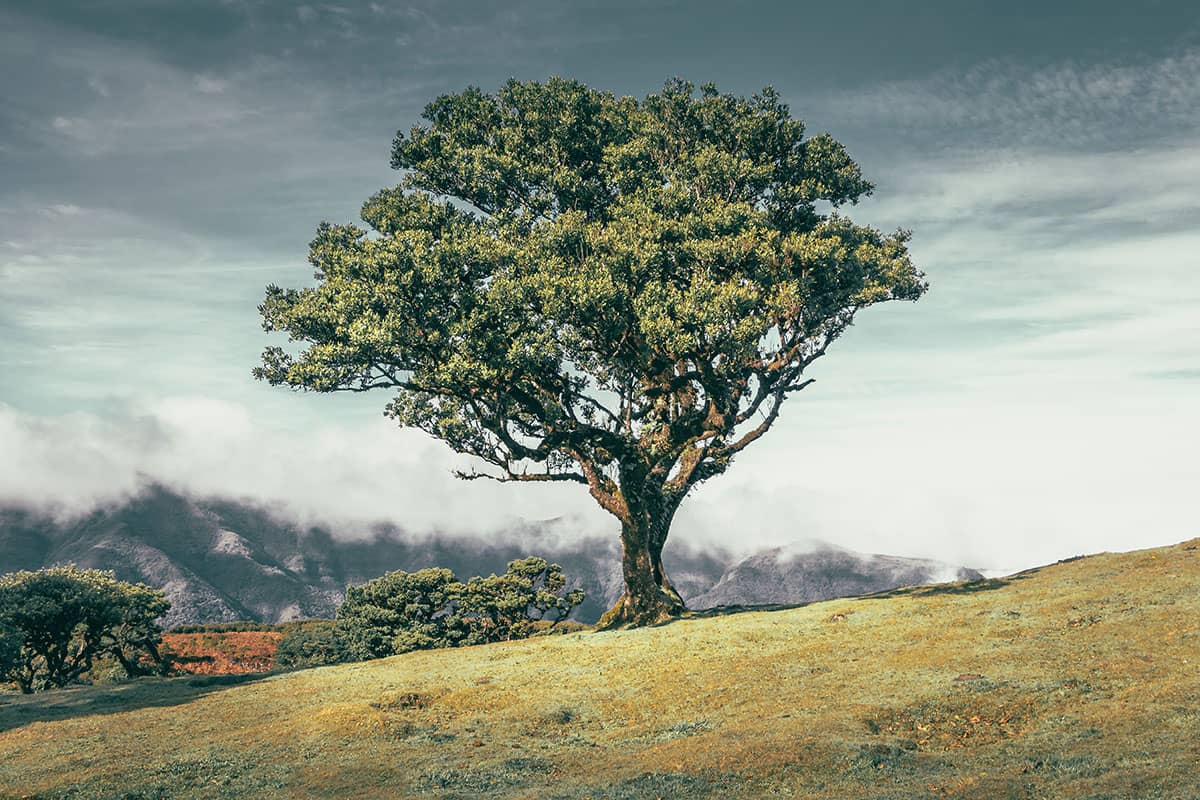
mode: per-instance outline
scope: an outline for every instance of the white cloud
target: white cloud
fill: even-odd
[[[1031,397],[1021,386],[1004,391],[973,391],[927,403],[911,398],[848,405],[818,394],[791,400],[777,429],[743,456],[729,473],[705,486],[685,502],[673,529],[674,542],[716,543],[739,551],[815,538],[866,551],[933,557],[990,569],[1022,568],[1085,552],[1131,549],[1182,540],[1195,535],[1192,496],[1200,471],[1193,458],[1200,436],[1185,409],[1200,401],[1199,391],[1181,408],[1170,397],[1123,397],[1098,403],[1085,386],[1072,390],[1060,382]],[[523,519],[567,517],[577,534],[615,535],[616,525],[578,486],[506,486],[453,480],[450,471],[468,462],[424,435],[373,415],[304,426],[264,417],[237,403],[184,395],[136,405],[115,417],[76,413],[56,417],[28,415],[0,405],[0,500],[71,512],[127,497],[151,478],[196,494],[247,498],[279,506],[304,521],[330,523],[348,535],[365,532],[369,522],[388,519],[411,532],[496,533]]]
[[[369,523],[390,519],[416,535],[438,530],[454,533],[495,533],[521,519],[579,514],[580,523],[591,532],[612,527],[584,493],[556,486],[509,487],[482,481],[455,481],[450,471],[464,462],[439,443],[375,416],[353,425],[327,424],[304,430],[270,428],[239,404],[195,396],[178,396],[134,405],[115,417],[84,413],[56,416],[28,415],[0,403],[0,504],[22,504],[70,515],[131,496],[152,480],[196,494],[241,498],[276,504],[302,520],[332,523],[349,535],[365,533]]]
[[[87,78],[87,84],[96,94],[102,97],[107,98],[111,96],[111,90],[107,83],[100,77],[93,75]]]
[[[1084,65],[1065,61],[1046,67],[1031,67],[1015,61],[988,61],[964,70],[944,71],[923,79],[880,83],[853,93],[841,93],[815,98],[839,123],[924,133],[944,142],[953,140],[968,150],[980,142],[992,146],[1034,145],[1061,148],[1119,140],[1129,144],[1144,136],[1191,129],[1200,115],[1200,50],[1187,49],[1168,57],[1123,62],[1106,62]]]
[[[60,203],[58,204],[52,204],[43,209],[43,214],[51,218],[58,217],[70,217],[80,215],[84,210],[78,205],[67,203]]]

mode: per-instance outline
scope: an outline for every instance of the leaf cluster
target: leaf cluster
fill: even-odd
[[[544,83],[510,81],[493,95],[474,88],[440,97],[425,108],[425,122],[395,137],[391,164],[404,173],[398,186],[376,193],[361,209],[367,226],[321,224],[308,252],[317,285],[296,290],[270,286],[260,310],[265,330],[284,332],[299,348],[269,347],[254,375],[275,384],[322,392],[387,388],[396,393],[386,412],[404,425],[418,427],[490,466],[462,477],[585,483],[602,506],[628,524],[632,514],[624,486],[650,487],[674,505],[691,487],[726,470],[734,456],[771,427],[786,396],[809,385],[801,376],[866,306],[890,300],[917,300],[927,287],[906,253],[907,231],[884,234],[837,213],[873,189],[841,144],[826,134],[810,136],[772,88],[746,99],[676,80],[640,100],[590,89],[577,81],[555,78]]]
[[[347,659],[348,646],[342,629],[334,620],[312,620],[301,626],[295,626],[280,639],[274,656],[276,666],[289,669],[310,667],[338,663]]]
[[[477,576],[461,583],[448,568],[431,568],[413,572],[395,571],[360,586],[350,587],[333,625],[301,629],[282,638],[277,662],[285,666],[376,658],[416,650],[478,644],[524,638],[541,628],[562,622],[585,597],[581,589],[568,590],[562,568],[538,556],[512,561],[503,575]]]
[[[161,669],[161,617],[170,609],[162,591],[116,580],[114,573],[68,566],[12,573],[0,577],[0,679],[14,682],[25,693],[64,686],[80,678],[102,657],[114,658],[129,677]]]

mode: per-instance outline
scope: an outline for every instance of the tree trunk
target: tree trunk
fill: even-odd
[[[630,521],[623,522],[621,532],[623,573],[626,590],[614,607],[604,614],[598,624],[598,628],[607,629],[657,624],[679,616],[685,609],[685,604],[667,576],[661,558],[675,506],[660,496],[655,495],[631,506]]]

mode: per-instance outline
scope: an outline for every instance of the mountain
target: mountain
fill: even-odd
[[[172,605],[165,624],[250,620],[277,622],[308,617],[332,617],[348,585],[362,583],[391,570],[445,566],[462,577],[503,571],[510,560],[537,553],[561,564],[573,584],[584,589],[588,598],[575,614],[581,620],[594,621],[623,591],[616,538],[570,535],[559,521],[533,523],[486,538],[417,535],[389,524],[376,525],[367,537],[348,538],[325,526],[304,526],[258,505],[221,498],[192,498],[156,484],[123,503],[91,512],[79,519],[63,523],[21,508],[0,509],[0,573],[70,563],[87,568],[113,570],[121,580],[139,581],[164,589]],[[715,583],[729,561],[727,555],[680,550],[673,553],[669,565],[682,592],[695,595]]]
[[[977,571],[939,561],[855,552],[825,542],[811,541],[761,551],[737,563],[726,571],[712,587],[690,599],[689,605],[696,608],[743,605],[792,604],[873,593],[910,585],[982,579],[983,575]]]
[[[558,521],[531,523],[485,538],[415,534],[388,523],[375,526],[368,537],[350,538],[322,525],[303,526],[259,505],[222,498],[194,498],[154,484],[132,499],[65,523],[21,508],[0,508],[0,573],[66,563],[114,571],[121,580],[140,581],[163,589],[172,605],[165,624],[251,620],[270,622],[333,615],[348,585],[361,583],[392,570],[444,566],[463,577],[503,571],[509,560],[539,554],[562,565],[573,585],[584,589],[588,597],[575,616],[592,623],[617,600],[623,588],[617,537],[581,536]],[[691,549],[682,539],[664,554],[667,570],[690,607],[803,602],[933,581],[978,577],[977,573],[937,562],[860,554],[817,542],[800,554],[781,549],[764,551],[736,563],[728,551]]]

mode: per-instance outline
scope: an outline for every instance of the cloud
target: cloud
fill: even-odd
[[[351,218],[366,195],[391,181],[386,142],[432,97],[470,82],[493,86],[509,74],[547,75],[579,42],[596,42],[616,29],[572,26],[567,12],[527,4],[469,17],[441,4],[365,7],[357,16],[312,6],[312,25],[299,26],[298,13],[247,3],[243,25],[206,32],[200,58],[181,38],[135,43],[53,26],[54,48],[41,50],[0,12],[0,86],[13,101],[0,112],[7,182],[0,190],[0,361],[7,405],[0,408],[0,499],[79,509],[126,496],[152,478],[192,491],[276,501],[312,519],[369,521],[387,517],[410,529],[495,530],[512,519],[567,515],[588,532],[615,528],[578,487],[515,487],[453,481],[454,456],[443,446],[378,418],[383,398],[305,398],[254,385],[247,373],[265,342],[254,311],[264,284],[308,281],[303,247],[317,220]],[[918,305],[871,309],[811,372],[819,382],[787,405],[777,428],[683,506],[674,539],[733,543],[744,548],[816,537],[864,550],[930,556],[990,568],[1030,566],[1081,552],[1146,546],[1194,536],[1191,490],[1200,482],[1197,361],[1200,146],[1200,56],[1189,49],[1164,58],[1035,67],[997,61],[920,80],[884,82],[816,99],[819,117],[863,142],[863,166],[880,189],[850,214],[862,222],[914,229],[913,254],[934,287]],[[339,37],[363,36],[349,49]]]
[[[1058,149],[1117,144],[1134,147],[1144,137],[1159,138],[1192,131],[1200,115],[1200,50],[1184,49],[1168,56],[1084,64],[1067,62],[1035,67],[1013,60],[991,60],[963,70],[944,70],[922,79],[882,82],[851,92],[813,96],[812,101],[823,110],[822,116],[854,128],[882,126],[932,149],[950,143],[963,149],[1033,147]]]
[[[721,547],[745,554],[756,548],[818,538],[863,551],[932,557],[1000,571],[1027,567],[1080,553],[1137,548],[1178,541],[1194,535],[1191,494],[1199,475],[1192,455],[1200,443],[1166,399],[1145,398],[1088,408],[1084,391],[1074,396],[1051,391],[1045,398],[983,392],[960,395],[956,403],[879,402],[839,415],[837,398],[796,398],[773,433],[743,455],[729,473],[700,488],[681,508],[673,529],[674,546]],[[412,533],[493,534],[511,529],[523,519],[566,518],[560,529],[582,536],[615,536],[616,524],[576,486],[518,486],[456,481],[449,472],[468,463],[435,440],[372,415],[302,427],[277,423],[239,404],[191,395],[119,407],[114,414],[31,415],[0,405],[0,503],[19,503],[70,515],[130,496],[152,480],[198,495],[242,498],[272,505],[306,523],[322,522],[348,536],[366,535],[371,523],[387,519]]]
[[[204,94],[220,94],[224,92],[229,85],[228,81],[217,78],[207,75],[199,75],[194,78],[194,83],[197,90]]]
[[[462,462],[439,443],[375,417],[350,425],[328,424],[307,431],[273,430],[239,404],[193,396],[178,396],[124,407],[114,414],[71,413],[58,416],[24,414],[0,403],[0,446],[6,454],[0,466],[0,504],[17,504],[70,516],[132,496],[153,480],[197,495],[241,498],[276,504],[301,521],[330,523],[347,535],[366,535],[369,524],[387,519],[416,534],[434,532],[484,534],[508,528],[519,520],[547,516],[576,516],[587,533],[612,528],[583,492],[565,492],[562,487],[512,487],[455,481],[449,473]]]
[[[42,210],[45,215],[52,218],[77,216],[85,212],[80,206],[70,203],[57,203],[48,206]]]

